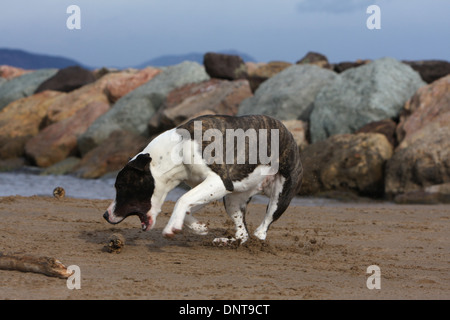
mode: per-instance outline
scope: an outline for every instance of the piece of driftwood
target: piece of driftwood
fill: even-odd
[[[73,273],[68,271],[66,266],[59,261],[54,258],[48,257],[37,257],[26,255],[9,255],[0,253],[0,269],[5,270],[14,270],[24,272],[29,272],[40,273],[49,276],[62,278],[66,279]]]

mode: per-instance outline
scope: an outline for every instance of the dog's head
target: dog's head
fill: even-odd
[[[140,219],[142,228],[144,231],[153,226],[154,222],[149,212],[151,208],[151,199],[154,189],[154,180],[150,170],[151,157],[147,152],[145,154],[140,154],[136,157],[128,162],[126,166],[118,173],[115,184],[116,193],[116,197],[103,216],[110,224],[116,224],[120,222],[130,215],[137,215]]]

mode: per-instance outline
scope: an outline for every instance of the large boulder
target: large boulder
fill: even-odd
[[[450,74],[450,62],[442,60],[424,60],[420,61],[402,61],[409,65],[420,74],[422,78],[425,82],[430,83],[438,79],[446,76]]]
[[[114,131],[121,130],[132,132],[141,135],[148,135],[148,123],[151,117],[161,106],[169,93],[174,89],[189,83],[195,83],[205,81],[210,78],[206,73],[204,67],[194,62],[187,61],[180,64],[166,68],[152,79],[126,95],[119,99],[109,111],[94,122],[87,131],[79,139],[79,148],[83,155],[100,144]]]
[[[308,122],[313,108],[316,95],[323,87],[332,83],[337,76],[334,72],[313,65],[305,64],[303,65],[294,65],[287,68],[272,77],[260,85],[254,96],[243,101],[240,106],[238,114],[242,115],[247,114],[265,114],[283,120],[299,119]]]
[[[275,75],[292,65],[291,63],[280,61],[273,61],[257,65],[253,68],[249,67],[249,64],[247,64],[247,71],[248,75],[247,78],[250,84],[251,89],[253,93],[256,91],[263,82]]]
[[[450,182],[450,76],[446,76],[418,90],[414,96],[406,103],[401,115],[397,133],[400,143],[396,150],[394,155],[387,164],[386,175],[386,193],[391,196],[406,193],[415,192],[432,185],[436,185]]]
[[[396,147],[398,143],[397,142],[396,133],[397,123],[394,121],[390,119],[385,119],[379,121],[371,122],[365,125],[359,129],[354,132],[357,133],[380,133],[386,136],[386,137],[393,147]]]
[[[97,118],[103,114],[110,108],[109,104],[102,102],[92,102],[76,112],[73,116],[64,120],[55,123],[45,128],[27,142],[25,146],[25,154],[34,163],[40,167],[48,167],[67,158],[78,154],[77,143],[77,139]]]
[[[300,192],[301,195],[314,195],[322,192],[335,191],[355,192],[363,196],[369,196],[378,197],[383,195],[384,189],[384,169],[386,161],[392,156],[393,148],[384,135],[376,133],[362,133],[358,134],[348,134],[336,135],[324,140],[310,145],[305,148],[301,154],[304,171],[303,182]]]
[[[395,151],[393,157],[387,162],[386,169],[386,183],[385,188],[386,194],[390,197],[400,194],[415,191],[433,185],[441,184],[450,182],[450,113],[445,113],[402,141]]]
[[[247,80],[237,80],[231,81],[215,79],[195,84],[189,84],[171,91],[162,106],[151,118],[149,122],[149,131],[151,135],[174,127],[195,116],[207,112],[210,114],[215,114],[236,115],[241,102],[252,95],[249,85]]]
[[[426,187],[422,189],[408,192],[395,196],[394,201],[399,204],[436,204],[445,203],[450,204],[450,183],[443,183],[445,184],[434,185]]]
[[[32,70],[26,70],[21,68],[5,65],[0,65],[0,78],[2,78],[8,80],[18,77],[24,74],[32,72]]]
[[[163,70],[151,67],[148,67],[141,70],[135,70],[133,69],[118,73],[121,76],[109,77],[106,83],[105,92],[112,105],[113,104],[122,97],[129,93],[150,80]]]
[[[43,175],[63,175],[70,174],[79,163],[81,159],[75,156],[69,156],[69,157],[42,170],[40,174]]]
[[[24,74],[20,76],[14,78],[4,83],[0,87],[0,111],[10,103],[16,100],[32,95],[38,86],[43,82],[55,74],[59,70],[55,69],[40,69],[40,70]]]
[[[347,61],[337,63],[333,65],[333,70],[338,73],[341,73],[349,69],[354,68],[367,64],[371,62],[371,60],[363,60],[359,59],[359,60],[353,62]]]
[[[94,82],[96,79],[92,72],[79,66],[71,66],[60,70],[53,76],[43,82],[39,85],[35,91],[37,93],[47,90],[59,91],[64,92],[69,92],[79,88],[87,84]]]
[[[332,135],[336,134],[351,133],[368,123],[385,119],[397,117],[405,102],[425,83],[415,71],[409,66],[391,58],[382,58],[365,65],[345,71],[337,76],[333,82],[320,90],[314,102],[314,109],[311,114],[311,136],[312,142],[323,140]]]
[[[305,56],[295,63],[298,64],[311,64],[324,68],[331,69],[331,66],[326,56],[322,54],[315,52],[308,52]]]
[[[400,120],[397,129],[397,136],[399,141],[408,140],[408,137],[422,128],[427,124],[437,119],[446,113],[450,113],[450,75],[449,75],[421,88],[420,87],[417,91],[405,104],[400,116]]]
[[[0,158],[3,159],[13,158],[22,156],[24,152],[24,146],[27,141],[38,133],[50,107],[54,100],[64,93],[53,91],[44,91],[44,92],[20,99],[11,103],[6,107],[0,111]]]
[[[108,173],[120,170],[129,160],[131,158],[143,149],[148,143],[150,140],[134,133],[126,131],[116,131],[111,133],[104,143],[89,151],[75,167],[72,172],[77,176],[83,178],[98,178]]]
[[[105,75],[96,81],[68,93],[63,93],[59,98],[55,100],[49,108],[47,115],[42,124],[43,127],[50,125],[54,123],[68,118],[74,115],[78,111],[82,109],[87,105],[94,102],[105,103],[109,103],[110,99],[114,99],[120,96],[120,90],[115,90],[118,83],[122,83],[124,79],[129,80],[129,85],[124,86],[123,90],[131,90],[142,83],[138,81],[134,81],[136,76],[127,71],[121,72],[113,72]],[[141,75],[137,77],[142,79]]]
[[[94,82],[72,91],[68,93],[61,93],[61,95],[55,99],[48,109],[46,117],[42,123],[42,127],[48,126],[54,123],[68,118],[72,116],[87,105],[94,102],[109,103],[106,95],[104,91],[108,76],[114,77],[118,74],[110,74]]]
[[[305,122],[300,120],[283,120],[282,122],[284,125],[292,135],[300,151],[302,151],[308,144],[308,123]]]
[[[206,71],[211,78],[216,78],[228,80],[244,79],[247,75],[247,68],[243,60],[240,56],[236,55],[225,54],[209,52],[204,55],[204,61],[203,61]]]

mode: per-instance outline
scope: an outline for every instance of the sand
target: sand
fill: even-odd
[[[173,207],[171,202],[165,204],[153,230],[142,232],[138,217],[130,217],[120,224],[112,226],[103,220],[102,214],[111,201],[37,196],[29,197],[0,197],[0,252],[54,257],[66,265],[78,265],[80,272],[80,289],[68,289],[66,280],[35,273],[0,270],[0,299],[221,299],[293,300],[308,299],[450,299],[450,205],[397,205],[386,203],[343,203],[332,206],[291,206],[277,222],[273,224],[264,243],[253,239],[246,245],[238,247],[216,247],[211,244],[214,238],[229,234],[233,227],[226,215],[221,203],[212,203],[196,215],[209,225],[210,233],[203,237],[184,231],[171,240],[163,238],[161,233]],[[247,221],[250,230],[255,230],[263,216],[265,205],[250,203]],[[368,289],[367,280],[372,274],[367,273],[367,268],[374,264],[380,268],[380,289]],[[114,234],[121,234],[126,245],[117,253],[108,251],[108,239]]]

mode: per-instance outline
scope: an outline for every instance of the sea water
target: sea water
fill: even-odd
[[[83,179],[69,175],[40,175],[41,171],[34,169],[28,169],[15,172],[10,172],[0,173],[0,197],[9,196],[53,196],[53,191],[56,187],[60,187],[64,188],[66,197],[85,199],[107,199],[111,200],[115,198],[115,190],[114,185],[115,181],[115,177],[96,179]],[[337,205],[337,201],[321,198],[312,198],[296,197],[291,201],[291,205],[312,206]],[[179,187],[171,191],[165,200],[171,201],[175,201],[184,194],[187,190]],[[252,203],[268,203],[267,197],[257,195],[252,198]]]

